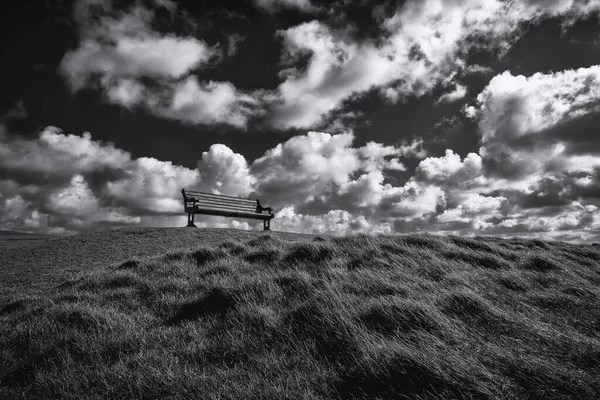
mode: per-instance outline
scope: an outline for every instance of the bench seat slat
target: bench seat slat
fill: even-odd
[[[242,206],[227,204],[210,203],[206,202],[196,202],[195,205],[200,206],[204,206],[214,208],[229,208],[234,209],[245,210],[249,211],[256,212],[257,207],[256,204],[251,206]]]
[[[249,202],[243,202],[227,201],[222,201],[210,199],[208,199],[200,197],[195,197],[194,199],[198,202],[206,203],[219,204],[234,206],[239,207],[256,207],[257,203],[255,201]]]
[[[214,197],[220,199],[240,200],[255,201],[254,199],[243,198],[217,194],[195,191],[186,191],[186,195],[193,196],[201,196]]]
[[[205,193],[197,192],[196,193],[192,192],[186,192],[186,196],[189,197],[213,199],[217,201],[227,201],[239,203],[256,203],[256,200],[240,198],[236,198],[234,197],[217,195]]]
[[[257,203],[256,202],[244,203],[239,203],[228,201],[219,201],[210,199],[200,198],[194,198],[196,202],[201,202],[209,204],[224,205],[234,206],[239,207],[257,207]]]
[[[256,200],[241,199],[237,200],[227,199],[220,199],[215,197],[203,196],[195,196],[196,199],[200,200],[211,201],[228,203],[243,204],[256,204]]]
[[[227,199],[221,199],[202,197],[193,197],[196,201],[211,202],[211,203],[224,204],[228,204],[244,206],[254,206],[258,205],[256,201],[235,201]]]
[[[202,199],[196,199],[195,205],[196,204],[203,204],[220,207],[220,206],[237,208],[250,209],[255,209],[257,208],[257,204],[256,202],[247,204],[242,203],[220,202],[213,201],[209,201]]]
[[[245,208],[233,207],[217,205],[206,204],[200,203],[196,203],[195,207],[201,209],[222,209],[222,210],[238,212],[252,213],[261,214],[257,212],[256,207],[252,208]]]

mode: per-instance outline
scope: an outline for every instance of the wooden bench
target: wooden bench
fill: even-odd
[[[184,210],[188,215],[188,227],[195,227],[194,222],[194,215],[199,214],[229,217],[234,217],[263,220],[263,226],[264,230],[270,230],[270,220],[274,217],[271,207],[263,207],[258,199],[254,200],[188,190],[182,189],[183,200],[184,204]]]

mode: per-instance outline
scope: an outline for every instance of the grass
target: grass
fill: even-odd
[[[37,242],[45,241],[56,237],[53,236],[38,234],[25,233],[12,231],[8,231],[0,230],[0,251],[19,247],[28,246]]]
[[[49,241],[47,245],[64,251],[54,270],[60,278],[46,284],[48,273],[6,290],[0,307],[0,398],[82,398],[336,399],[600,399],[600,247],[515,239],[440,237],[431,235],[330,237],[288,234],[192,229],[136,229],[103,232]],[[12,249],[7,256],[20,266],[44,253],[44,246]],[[81,241],[100,240],[113,251],[92,253],[78,262]],[[17,283],[13,267],[0,272]],[[35,274],[34,266],[23,273]]]

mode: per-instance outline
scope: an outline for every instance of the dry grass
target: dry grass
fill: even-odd
[[[0,303],[0,398],[195,398],[214,399],[265,398],[494,399],[600,399],[600,263],[600,247],[525,240],[442,237],[423,235],[376,237],[362,236],[339,238],[212,230],[180,230],[178,245],[166,245],[175,230],[164,230],[163,245],[154,249],[155,256],[114,254],[100,267],[97,259],[54,266],[56,270],[90,269],[54,287],[37,283],[30,291],[22,284],[19,294],[6,290],[11,299]],[[128,230],[102,233],[112,240],[129,241]],[[181,237],[187,235],[203,243],[183,243]],[[130,240],[129,254],[140,251]],[[162,230],[147,230],[157,236]]]

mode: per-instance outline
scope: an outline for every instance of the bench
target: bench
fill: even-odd
[[[207,193],[182,189],[183,200],[184,204],[184,210],[188,215],[188,227],[195,227],[194,222],[194,215],[199,214],[230,217],[235,217],[251,219],[263,220],[263,227],[266,231],[270,230],[270,220],[274,217],[271,207],[263,207],[258,199],[254,200],[229,196]]]

